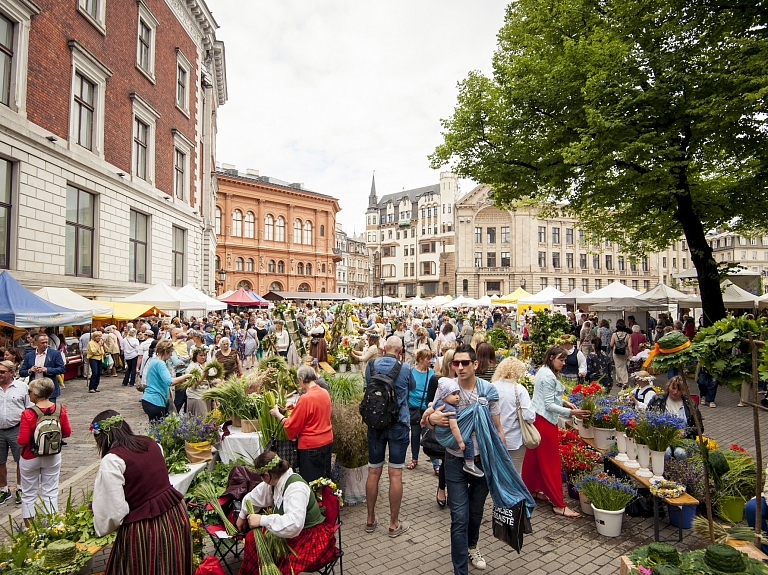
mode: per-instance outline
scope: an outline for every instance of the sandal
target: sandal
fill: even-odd
[[[410,470],[411,470],[417,467],[418,463],[418,461],[416,460],[412,460],[411,462],[406,465],[406,468]]]
[[[548,503],[552,503],[551,502],[546,496],[543,492],[536,492],[534,495],[535,500],[544,502]]]
[[[559,508],[553,507],[553,513],[557,515],[561,515],[567,518],[578,518],[583,517],[579,513],[572,511],[569,507],[565,506],[561,511]],[[565,514],[568,510],[569,514]]]

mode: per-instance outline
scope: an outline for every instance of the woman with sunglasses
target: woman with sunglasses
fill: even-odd
[[[532,405],[536,413],[534,425],[541,435],[541,442],[536,449],[527,450],[523,461],[522,478],[529,491],[540,501],[549,501],[552,505],[555,514],[570,518],[576,518],[582,516],[568,508],[563,498],[558,429],[557,424],[558,416],[588,416],[590,411],[577,409],[575,405],[562,399],[565,389],[558,379],[568,357],[567,351],[558,344],[549,348],[545,353],[544,364],[535,375]]]
[[[267,449],[255,459],[254,466],[263,481],[244,497],[242,507],[235,525],[239,530],[263,528],[286,541],[294,552],[285,557],[276,560],[276,565],[283,575],[290,575],[294,573],[315,571],[332,560],[336,552],[335,526],[325,520],[314,494],[306,481],[291,469],[289,463]],[[260,571],[257,551],[253,533],[249,532],[246,537],[240,575],[258,575]],[[246,500],[251,501],[257,513],[248,514]],[[272,513],[264,514],[260,510],[271,507]]]

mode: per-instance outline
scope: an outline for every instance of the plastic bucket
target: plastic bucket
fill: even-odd
[[[732,497],[724,497],[720,500],[719,507],[719,516],[726,520],[733,523],[738,523],[742,521],[744,513],[745,499],[740,497],[730,496]]]
[[[595,446],[600,449],[608,449],[615,441],[615,436],[616,430],[612,429],[594,428],[593,431],[595,443]]]
[[[594,516],[594,512],[592,508],[590,500],[583,493],[579,492],[579,496],[581,511],[586,515]]]
[[[693,524],[693,520],[696,514],[696,506],[692,505],[688,505],[680,507],[668,505],[668,513],[670,524],[675,527],[681,527],[681,521],[683,529],[691,529]]]
[[[613,511],[601,510],[594,507],[594,504],[591,504],[594,514],[597,532],[602,535],[608,537],[617,537],[621,535],[624,514],[626,510]]]

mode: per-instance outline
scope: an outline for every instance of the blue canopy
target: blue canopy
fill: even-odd
[[[73,310],[56,305],[36,295],[24,287],[6,271],[2,271],[0,275],[0,320],[22,328],[49,326],[78,325],[92,323],[92,310]]]
[[[248,292],[247,292],[249,296],[262,305],[262,307],[267,307],[269,304],[269,302],[254,292],[250,291]]]

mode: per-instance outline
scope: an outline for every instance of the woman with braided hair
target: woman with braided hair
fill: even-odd
[[[92,507],[96,534],[101,537],[117,529],[118,531],[105,571],[105,575],[192,575],[192,540],[189,522],[182,494],[171,486],[162,452],[158,444],[149,437],[134,434],[122,415],[113,410],[105,410],[97,415],[90,426],[101,460],[94,486]]]
[[[248,525],[251,529],[264,528],[276,536],[284,539],[295,553],[283,558],[275,558],[276,565],[283,575],[289,575],[306,571],[313,572],[334,558],[336,545],[334,526],[326,520],[308,483],[298,474],[293,472],[288,462],[282,459],[274,452],[266,450],[255,459],[254,466],[263,481],[243,498],[243,505],[236,523],[238,530],[243,531]],[[253,532],[249,532],[246,537],[244,555],[239,575],[258,575],[259,563]],[[257,513],[247,514],[246,500],[250,500]],[[271,513],[265,514],[258,510],[271,508]]]

